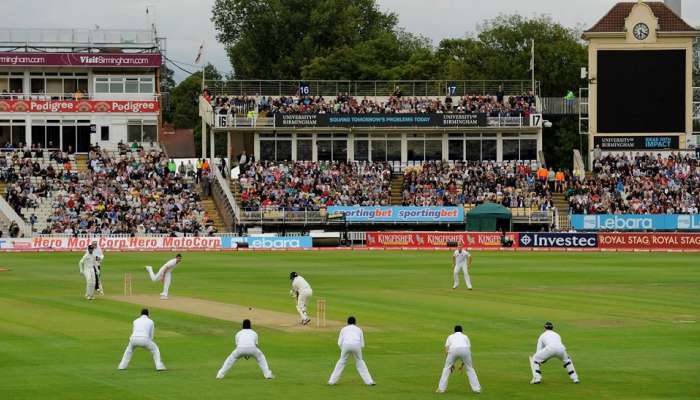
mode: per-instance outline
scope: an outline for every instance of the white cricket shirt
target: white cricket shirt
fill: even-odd
[[[311,291],[311,288],[307,281],[302,277],[300,276],[296,276],[292,282],[292,289],[297,292],[310,291]]]
[[[243,329],[236,333],[235,338],[235,342],[237,347],[257,347],[258,343],[258,336],[256,332],[251,329]]]
[[[539,336],[537,345],[537,349],[539,350],[546,347],[555,346],[559,346],[564,347],[561,339],[560,335],[553,331],[547,330]]]
[[[176,268],[177,264],[177,260],[175,257],[164,264],[163,267],[167,267],[170,270],[172,270]]]
[[[457,249],[454,253],[455,260],[457,266],[462,266],[467,265],[467,261],[469,256],[469,252],[465,250],[461,252]]]
[[[470,342],[468,337],[461,332],[455,332],[447,338],[445,345],[448,349],[448,351],[452,351],[461,348],[470,348]]]
[[[353,345],[357,346],[364,347],[364,342],[363,333],[361,329],[355,325],[347,325],[346,327],[342,328],[339,335],[338,344],[341,348],[345,345]]]
[[[147,316],[143,315],[133,321],[133,328],[132,337],[143,337],[153,339],[154,329],[154,322]]]

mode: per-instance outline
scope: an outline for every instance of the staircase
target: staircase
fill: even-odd
[[[88,158],[87,154],[76,154],[75,157],[75,162],[74,169],[78,171],[78,173],[84,173],[88,172]]]
[[[215,204],[212,197],[202,198],[201,203],[203,208],[206,212],[208,216],[213,222],[214,226],[219,233],[228,231],[227,230],[219,213],[218,209]]]
[[[555,208],[557,209],[559,218],[559,229],[567,231],[572,227],[570,226],[569,211],[569,204],[565,197],[564,193],[552,193],[552,201]]]
[[[403,202],[403,192],[402,194],[404,179],[404,174],[393,174],[392,177],[390,189],[390,195],[391,205],[396,205],[400,206]]]
[[[241,187],[239,181],[232,178],[229,182],[229,187],[237,204],[238,204],[240,208],[241,202]]]

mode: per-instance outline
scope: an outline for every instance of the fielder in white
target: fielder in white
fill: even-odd
[[[447,389],[449,376],[454,370],[454,365],[457,360],[462,360],[463,365],[459,370],[465,369],[471,388],[474,393],[481,393],[481,387],[472,363],[470,339],[462,333],[463,331],[462,326],[458,325],[454,327],[454,333],[448,336],[445,345],[445,351],[447,355],[445,363],[436,393],[444,393]]]
[[[94,253],[94,249],[92,245],[89,245],[87,251],[83,256],[79,262],[79,273],[84,276],[86,280],[86,292],[85,297],[89,300],[93,300],[96,286],[97,267],[96,269],[97,262],[97,258]]]
[[[266,358],[258,346],[258,336],[256,332],[251,329],[251,320],[245,319],[242,324],[242,329],[235,334],[235,341],[236,347],[232,353],[228,356],[223,365],[216,375],[216,379],[223,379],[228,371],[240,357],[247,359],[252,356],[256,359],[265,379],[273,379],[274,376],[269,368]]]
[[[149,317],[149,313],[148,309],[142,309],[140,317],[133,321],[133,330],[130,339],[118,368],[120,370],[126,370],[133,354],[134,347],[140,347],[148,349],[152,353],[155,365],[157,371],[165,371],[166,367],[162,362],[158,346],[153,342],[154,332],[154,323]]]
[[[343,371],[349,356],[353,355],[355,359],[356,368],[364,383],[371,386],[375,384],[362,357],[362,349],[364,346],[364,339],[362,330],[356,326],[356,319],[350,315],[347,321],[348,325],[341,330],[339,335],[338,344],[341,350],[341,355],[328,381],[328,385],[335,385],[338,381]]]
[[[181,254],[177,254],[176,257],[170,260],[163,265],[159,270],[157,274],[154,274],[152,266],[149,265],[145,267],[149,275],[150,279],[154,282],[161,280],[163,283],[163,290],[160,295],[160,299],[164,300],[168,299],[169,289],[171,283],[172,277],[172,272],[177,266],[181,262],[182,258]]]
[[[103,286],[101,276],[101,271],[102,263],[104,259],[104,254],[97,241],[95,240],[92,241],[93,253],[96,257],[96,282],[95,289],[99,295],[104,295]]]
[[[313,293],[309,283],[295,272],[290,273],[291,286],[290,295],[297,298],[297,303],[296,307],[301,319],[301,324],[306,325],[312,320],[308,316],[306,309],[307,302],[311,297]]]
[[[579,379],[571,359],[567,353],[565,347],[562,342],[560,335],[553,331],[553,324],[547,321],[544,326],[545,332],[540,335],[538,339],[536,353],[530,357],[530,364],[533,376],[530,384],[539,384],[541,381],[541,364],[545,363],[548,359],[555,357],[562,360],[564,368],[566,368],[568,374],[574,383],[579,383]]]
[[[472,286],[469,274],[469,269],[472,263],[472,258],[470,253],[461,246],[453,253],[453,289],[456,289],[459,285],[459,275],[460,271],[463,273],[466,285],[469,290],[472,290]]]

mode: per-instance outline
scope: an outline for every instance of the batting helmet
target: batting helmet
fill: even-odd
[[[546,323],[545,321],[544,328],[547,330],[553,330],[553,324],[551,322],[547,321]]]
[[[299,275],[295,272],[291,272],[290,275],[290,280],[292,280]]]

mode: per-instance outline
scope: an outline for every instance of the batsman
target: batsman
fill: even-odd
[[[311,320],[308,316],[306,309],[307,302],[311,297],[313,293],[309,283],[302,277],[295,272],[290,273],[291,286],[290,295],[297,298],[297,303],[296,308],[300,316],[302,325],[307,325]]]

